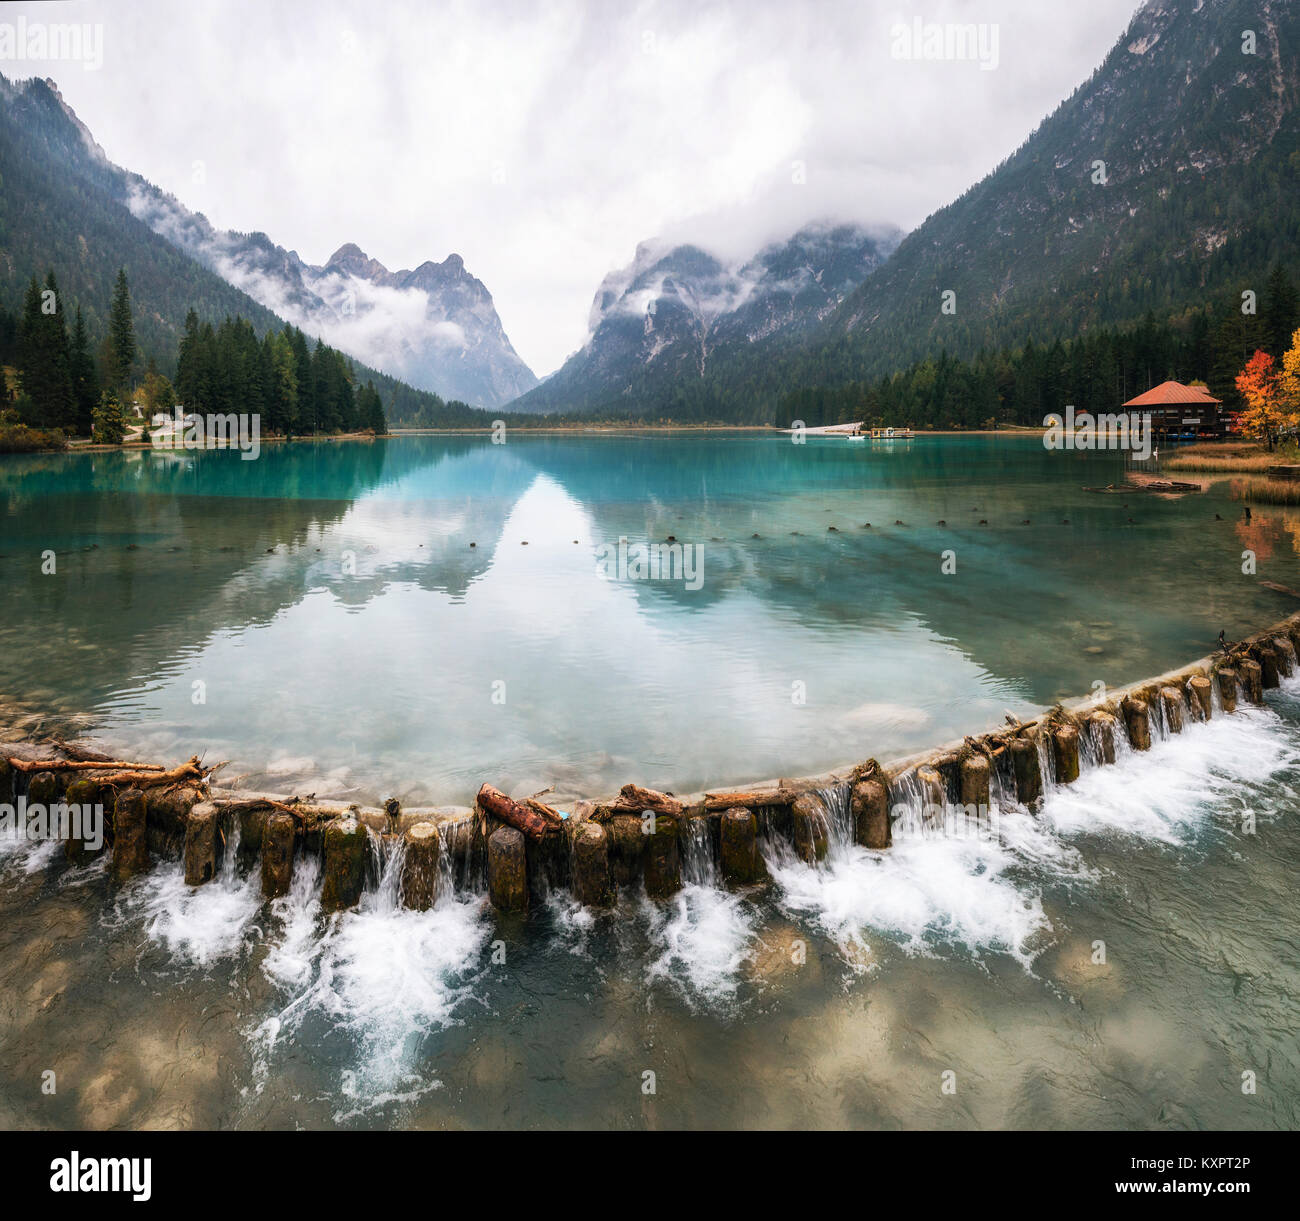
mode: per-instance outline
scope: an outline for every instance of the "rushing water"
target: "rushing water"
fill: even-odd
[[[125,456],[29,460],[7,468],[1,665],[7,691],[55,719],[85,710],[102,737],[181,754],[200,746],[291,781],[380,793],[405,775],[435,798],[455,798],[486,776],[527,782],[564,758],[594,788],[632,779],[669,785],[800,771],[935,741],[1091,685],[1147,676],[1291,609],[1239,570],[1247,546],[1271,579],[1299,585],[1286,518],[1258,512],[1246,535],[1223,491],[1172,501],[1079,493],[1119,477],[1116,458],[1051,455],[1018,441],[924,441],[889,455],[842,443],[716,438],[513,439],[503,452],[458,439],[274,450],[242,469],[213,454],[185,464]],[[1050,792],[1038,816],[1004,802],[989,836],[946,834],[909,813],[883,855],[851,845],[842,791],[828,791],[830,854],[814,869],[767,842],[768,887],[721,890],[707,838],[686,845],[683,892],[662,905],[631,893],[610,913],[586,912],[561,893],[523,917],[496,917],[480,892],[446,888],[432,912],[403,912],[394,900],[398,859],[375,855],[375,883],[357,911],[323,917],[312,859],[300,859],[291,894],[267,905],[232,845],[216,881],[190,891],[174,862],[115,890],[102,863],[71,870],[55,849],[0,841],[0,1126],[753,1126],[1294,1128],[1300,1120],[1300,949],[1294,929],[1300,837],[1300,680],[1290,680],[1260,708],[1220,717]],[[616,535],[709,540],[702,593],[594,578],[592,547]],[[39,551],[57,551],[60,576],[39,576]],[[490,704],[489,676],[507,679],[507,703]],[[191,681],[207,675],[208,703],[191,704]],[[333,567],[349,549],[359,558],[355,576]],[[989,526],[956,521],[965,500]],[[957,573],[939,573],[943,549],[956,550]]]

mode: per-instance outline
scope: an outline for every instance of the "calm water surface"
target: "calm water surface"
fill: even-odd
[[[464,800],[482,780],[593,793],[630,779],[673,787],[810,771],[938,740],[1091,688],[1156,673],[1293,609],[1257,576],[1297,587],[1296,520],[1263,508],[1246,528],[1226,486],[1183,500],[1082,493],[1123,477],[1118,457],[1055,455],[1017,439],[930,439],[889,453],[847,443],[720,436],[513,438],[505,448],[463,439],[267,449],[260,461],[125,455],[29,459],[4,464],[0,687],[35,717],[79,723],[125,749],[228,758],[253,781],[354,795]],[[666,906],[626,894],[615,911],[593,916],[558,896],[525,918],[499,919],[479,892],[445,893],[431,913],[398,910],[389,871],[356,912],[322,917],[311,862],[301,862],[290,897],[263,904],[256,879],[235,868],[191,892],[173,862],[115,891],[100,864],[74,871],[52,849],[0,842],[0,1126],[754,1126],[1294,1128],[1300,1120],[1300,940],[1295,931],[1300,829],[1300,684],[1290,680],[1262,709],[1216,719],[1052,793],[1038,818],[1009,805],[994,840],[935,838],[903,824],[888,855],[837,843],[824,867],[809,869],[768,844],[769,887],[735,895],[715,887],[707,852],[692,857],[689,886]],[[704,542],[704,587],[600,580],[593,557],[602,541]],[[1244,549],[1256,551],[1259,576],[1240,573]],[[44,549],[57,552],[58,574],[39,574]],[[40,1092],[44,1069],[58,1073],[57,1094]]]

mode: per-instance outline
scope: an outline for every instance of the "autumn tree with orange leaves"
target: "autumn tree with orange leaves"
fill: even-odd
[[[1237,417],[1238,426],[1249,436],[1265,438],[1269,451],[1274,449],[1277,438],[1282,431],[1295,428],[1297,417],[1294,408],[1289,411],[1283,392],[1281,375],[1272,356],[1258,349],[1235,379],[1236,386],[1247,406]]]

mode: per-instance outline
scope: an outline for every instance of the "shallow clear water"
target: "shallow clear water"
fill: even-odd
[[[232,760],[226,773],[268,788],[374,801],[393,794],[409,803],[466,803],[485,779],[511,791],[555,786],[560,798],[606,794],[628,780],[674,790],[825,770],[864,758],[925,747],[1105,683],[1118,685],[1208,653],[1221,629],[1239,636],[1288,612],[1292,600],[1259,585],[1260,577],[1300,588],[1300,516],[1261,509],[1247,526],[1223,482],[1203,496],[1095,495],[1081,489],[1123,480],[1120,454],[1050,453],[1030,437],[925,438],[895,446],[734,433],[605,436],[411,437],[376,443],[268,446],[254,463],[235,454],[106,454],[6,459],[0,469],[0,694],[21,698],[32,717],[73,718],[126,753]],[[602,579],[596,553],[603,544],[663,541],[700,546],[700,582]],[[1258,574],[1241,573],[1244,548],[1257,553]],[[41,573],[45,551],[56,552],[57,573]]]
[[[3,688],[56,718],[89,709],[95,731],[129,745],[186,753],[199,746],[284,782],[385,793],[399,774],[431,799],[461,798],[486,777],[525,784],[565,760],[573,787],[774,776],[924,744],[1091,686],[1149,676],[1292,609],[1240,571],[1242,549],[1256,548],[1263,577],[1300,585],[1287,520],[1263,512],[1244,534],[1225,491],[1174,501],[1082,494],[1120,476],[1118,459],[1053,456],[1021,441],[932,440],[886,455],[847,443],[720,437],[513,439],[504,452],[458,438],[273,450],[242,470],[218,454],[161,469],[155,455],[31,460],[5,468]],[[498,918],[480,893],[447,891],[428,914],[396,907],[389,860],[357,911],[324,918],[313,863],[300,858],[291,895],[269,904],[235,865],[192,892],[174,862],[115,890],[101,863],[73,871],[55,850],[0,841],[0,1126],[303,1127],[742,1126],[1293,1128],[1300,1122],[1300,940],[1295,931],[1300,785],[1300,680],[1289,680],[1265,708],[1216,719],[1049,793],[1041,815],[1002,809],[995,838],[939,836],[907,820],[884,855],[834,839],[827,863],[812,870],[769,843],[770,886],[734,894],[717,888],[706,847],[689,855],[688,887],[664,905],[627,893],[612,913],[586,912],[560,894],[524,917]],[[596,579],[592,549],[616,535],[710,540],[701,591]],[[506,705],[465,698],[490,676],[507,678]],[[42,546],[58,550],[60,579],[37,576]],[[209,675],[207,705],[190,704],[191,679]],[[990,526],[957,523],[966,500]],[[939,573],[943,548],[957,551],[957,574]],[[357,575],[339,573],[343,551],[357,552]],[[808,683],[807,704],[789,702],[794,679]],[[249,466],[264,498],[245,496]]]

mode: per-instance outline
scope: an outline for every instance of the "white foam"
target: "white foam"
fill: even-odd
[[[730,1000],[737,994],[739,970],[752,953],[756,914],[753,906],[741,897],[713,885],[691,883],[662,905],[643,899],[641,908],[647,921],[651,943],[663,949],[647,963],[646,981],[663,980],[673,985],[692,1008],[701,1003],[716,1004]]]

